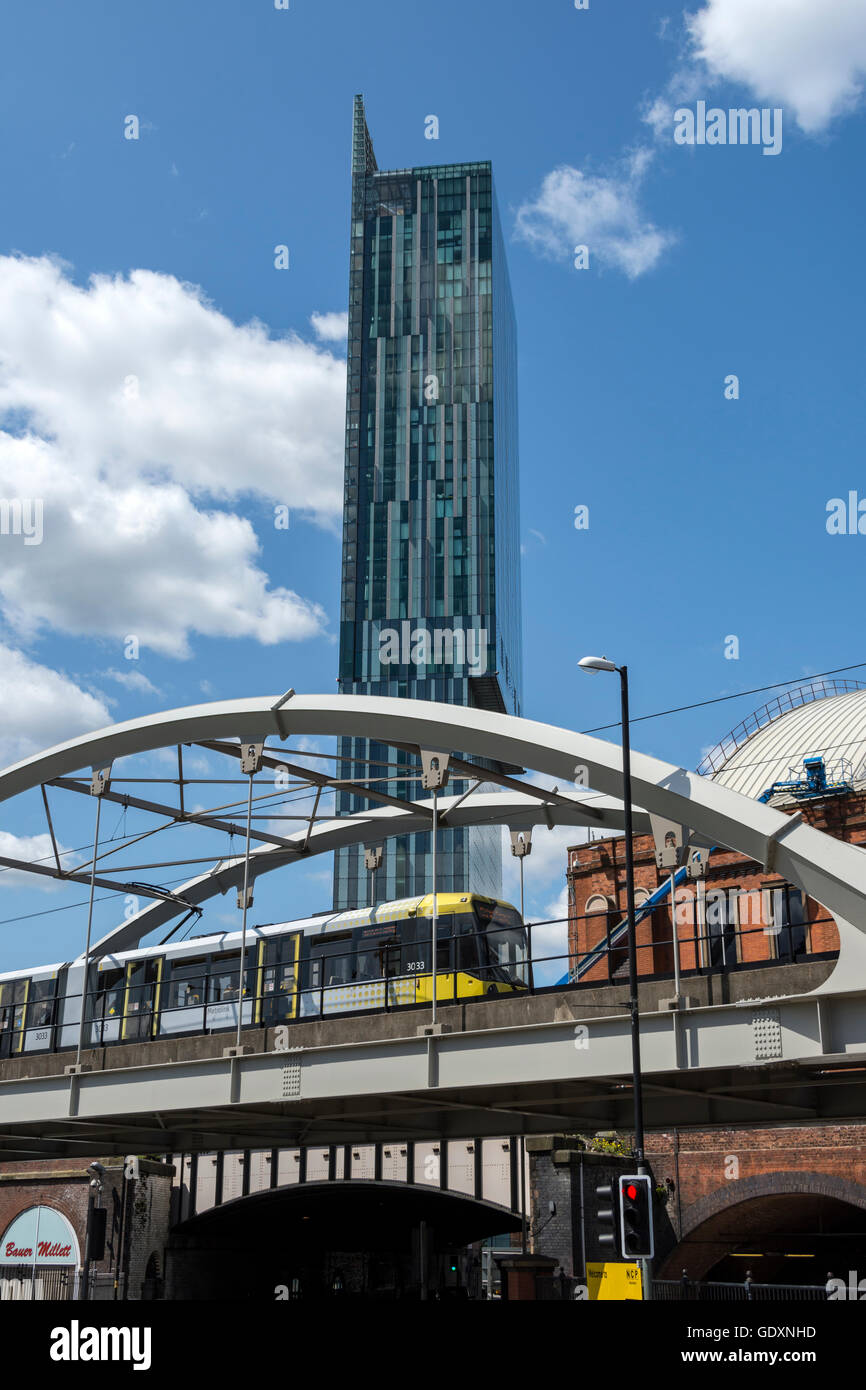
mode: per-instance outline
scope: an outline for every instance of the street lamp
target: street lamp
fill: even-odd
[[[635,1151],[638,1173],[645,1174],[644,1138],[639,1015],[632,828],[632,804],[630,758],[628,686],[628,666],[619,666],[605,657],[586,656],[577,663],[584,672],[619,672],[621,688],[621,712],[624,821],[630,989],[630,1005],[633,1075]]]
[[[97,1230],[98,1223],[93,1214],[100,1209],[98,1205],[104,1188],[103,1180],[105,1169],[97,1160],[88,1165],[87,1172],[94,1174],[89,1183],[88,1203],[85,1230],[84,1273],[82,1295],[83,1302],[92,1299],[91,1276],[91,1266],[94,1259],[102,1259],[104,1252],[104,1224]],[[97,1256],[93,1246],[99,1247],[100,1234],[103,1248]]]

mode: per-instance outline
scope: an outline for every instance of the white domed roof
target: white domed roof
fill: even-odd
[[[755,800],[774,784],[803,775],[803,758],[818,756],[825,760],[828,780],[862,781],[866,776],[866,688],[856,688],[833,694],[840,686],[856,684],[852,682],[816,682],[787,692],[753,715],[706,757],[699,770],[709,772],[714,780]]]

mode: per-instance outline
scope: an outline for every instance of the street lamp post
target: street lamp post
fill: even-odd
[[[634,878],[629,720],[628,666],[618,666],[606,657],[583,657],[578,664],[582,670],[592,672],[602,671],[619,673],[621,690],[621,723],[625,853],[628,935],[628,954],[630,985],[629,1002],[631,1029],[634,1113],[634,1151],[639,1175],[647,1172],[644,1154],[644,1131],[639,1012],[636,931],[634,891]],[[642,1260],[644,1298],[648,1296],[650,1288],[648,1261]]]
[[[422,764],[422,788],[433,792],[432,843],[432,923],[431,946],[432,955],[431,970],[432,992],[432,1027],[437,1028],[437,937],[438,915],[437,866],[437,839],[439,827],[438,794],[447,784],[449,777],[448,767],[450,759],[450,754],[421,749],[420,753]]]
[[[88,1172],[94,1174],[89,1183],[88,1202],[85,1230],[84,1271],[82,1294],[82,1301],[91,1301],[93,1296],[91,1268],[93,1256],[93,1240],[94,1212],[97,1208],[103,1191],[103,1183],[104,1167],[97,1160],[88,1165]]]

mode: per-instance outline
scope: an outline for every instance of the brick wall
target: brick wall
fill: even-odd
[[[861,1190],[851,1194],[866,1206],[866,1124],[827,1124],[819,1126],[783,1126],[772,1128],[653,1133],[646,1137],[646,1152],[658,1181],[675,1183],[676,1200],[669,1205],[674,1229],[690,1227],[689,1207],[719,1190],[730,1192],[737,1182],[783,1172],[807,1172],[836,1178]]]
[[[138,1300],[146,1296],[156,1296],[160,1287],[150,1288],[145,1283],[148,1273],[155,1274],[160,1282],[164,1281],[165,1269],[165,1251],[170,1225],[171,1191],[171,1169],[160,1164],[163,1171],[155,1171],[155,1165],[141,1164],[141,1175],[130,1194],[130,1206],[128,1216],[130,1224],[130,1237],[128,1245],[127,1295],[130,1300]]]

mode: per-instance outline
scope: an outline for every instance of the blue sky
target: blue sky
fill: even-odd
[[[45,496],[43,544],[0,535],[0,761],[6,762],[90,727],[204,699],[335,689],[344,344],[329,316],[346,311],[351,97],[363,91],[380,168],[491,158],[504,223],[518,323],[525,635],[524,712],[535,719],[586,729],[616,718],[616,684],[579,675],[576,659],[597,649],[630,664],[635,715],[865,661],[859,638],[864,536],[827,534],[827,502],[866,487],[862,461],[863,148],[866,18],[849,0],[695,0],[691,18],[657,0],[478,4],[292,0],[285,12],[266,0],[114,6],[49,2],[4,16],[0,49],[0,497]],[[82,946],[84,914],[81,889],[34,889],[0,874],[0,969],[67,957]],[[676,146],[672,111],[698,103],[782,109],[783,150],[768,157],[758,145]],[[750,697],[637,726],[636,747],[687,766],[765,697]],[[261,882],[254,919],[271,920],[328,905],[329,865]],[[3,808],[0,852],[31,859],[46,852],[40,802],[27,797]],[[565,840],[551,837],[529,864],[529,904],[542,915],[562,896]],[[63,846],[89,842],[91,806],[58,809]],[[233,900],[214,908],[214,924],[235,923]],[[290,269],[274,269],[274,246],[289,246]],[[575,244],[589,246],[589,269],[573,268]],[[289,530],[272,525],[277,504],[290,508]],[[439,141],[424,139],[427,115],[439,116]],[[589,506],[589,529],[573,527],[577,505]],[[141,641],[137,662],[123,654],[128,634]],[[739,377],[739,400],[724,398],[728,375]],[[123,138],[128,115],[139,118],[139,139]],[[739,638],[739,660],[724,658],[729,635]],[[117,911],[100,903],[98,929]]]

